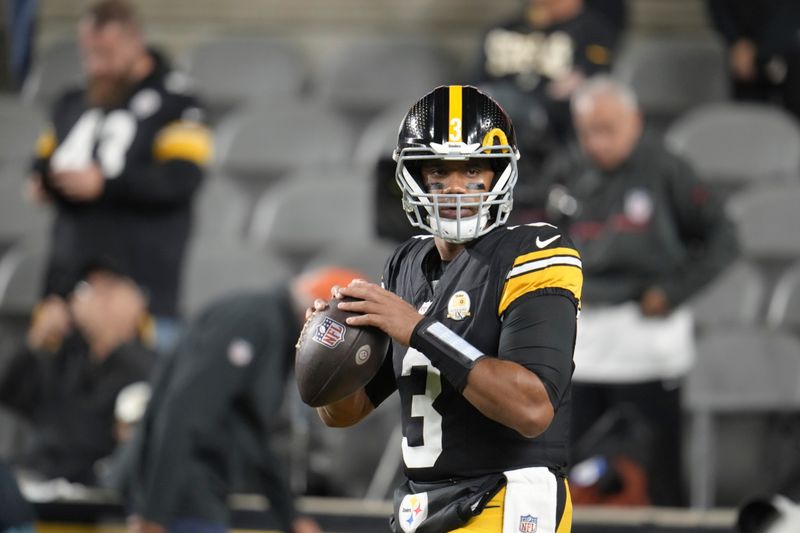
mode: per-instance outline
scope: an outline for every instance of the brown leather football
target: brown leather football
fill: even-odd
[[[365,385],[377,373],[387,352],[390,339],[384,332],[374,327],[356,327],[346,324],[345,318],[359,314],[337,309],[337,304],[341,301],[354,301],[350,297],[343,300],[333,298],[326,309],[314,313],[305,324],[296,346],[295,375],[301,398],[305,403],[313,407],[321,406],[343,399]]]

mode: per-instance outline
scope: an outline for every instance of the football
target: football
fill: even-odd
[[[373,327],[356,327],[346,324],[346,318],[358,314],[337,309],[337,304],[342,301],[355,301],[349,297],[342,300],[333,298],[326,309],[314,313],[305,324],[296,346],[295,375],[301,398],[305,403],[313,407],[321,406],[343,399],[365,385],[378,371],[386,354],[390,339],[383,331]]]

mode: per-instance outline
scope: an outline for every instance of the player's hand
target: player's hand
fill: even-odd
[[[128,518],[127,522],[127,526],[128,533],[165,533],[167,532],[166,528],[159,524],[145,519],[137,515],[133,515]]]
[[[291,533],[322,533],[320,526],[312,519],[305,517],[301,517],[296,519],[292,522],[292,529]]]
[[[640,308],[643,315],[648,317],[663,316],[669,313],[671,307],[666,293],[660,287],[651,287],[645,291],[640,300]]]
[[[49,202],[50,198],[44,186],[42,177],[40,173],[34,171],[25,182],[24,197],[31,203],[37,205],[43,205]]]
[[[79,201],[91,201],[100,197],[103,191],[105,183],[105,179],[100,169],[97,165],[93,164],[83,169],[75,170],[53,172],[51,176],[52,185],[63,195],[70,200]]]
[[[729,51],[729,66],[736,79],[747,81],[755,79],[756,75],[756,61],[757,50],[755,45],[751,40],[742,38],[736,41]]]
[[[547,86],[547,92],[549,96],[555,100],[563,101],[568,100],[575,91],[585,80],[585,75],[578,70],[574,70],[560,77],[556,80],[551,81]]]
[[[307,308],[305,312],[305,320],[308,321],[312,316],[316,312],[324,310],[328,307],[328,302],[322,299],[316,298],[312,304],[312,306]]]
[[[361,316],[349,317],[347,323],[354,326],[376,326],[402,345],[408,346],[414,329],[423,317],[414,307],[395,294],[375,284],[362,280],[354,280],[346,287],[339,289],[339,295],[355,298],[363,301],[343,302],[338,304],[340,309],[353,312],[361,313]]]
[[[306,329],[310,322],[311,317],[317,312],[326,309],[328,306],[328,302],[320,298],[316,298],[310,307],[306,308],[305,315],[305,321],[302,328],[295,347],[299,349],[300,344],[300,340],[304,337]]]
[[[41,302],[35,312],[27,336],[27,344],[31,349],[38,350],[56,351],[72,328],[72,321],[67,302],[59,296],[50,295]]]

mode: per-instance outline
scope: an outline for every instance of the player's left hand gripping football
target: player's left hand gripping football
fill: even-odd
[[[362,315],[346,319],[348,324],[354,326],[373,326],[379,328],[402,345],[408,346],[415,327],[423,317],[414,307],[395,294],[375,284],[362,280],[353,280],[347,287],[339,288],[339,295],[352,297],[361,301],[342,302],[338,304],[340,309],[360,313]]]

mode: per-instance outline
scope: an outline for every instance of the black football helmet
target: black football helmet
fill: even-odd
[[[415,103],[402,121],[393,158],[397,162],[396,179],[403,196],[403,207],[412,225],[423,229],[449,242],[462,243],[480,237],[506,221],[511,211],[513,200],[512,193],[517,180],[517,162],[519,155],[513,126],[509,117],[493,99],[472,86],[451,85],[438,87]],[[464,160],[474,158],[489,158],[495,174],[489,191],[464,194],[441,194],[429,192],[422,181],[420,170],[422,161],[431,159]],[[449,202],[456,205],[456,219],[440,218],[440,204]],[[461,207],[476,207],[477,214],[470,217],[461,217]]]

